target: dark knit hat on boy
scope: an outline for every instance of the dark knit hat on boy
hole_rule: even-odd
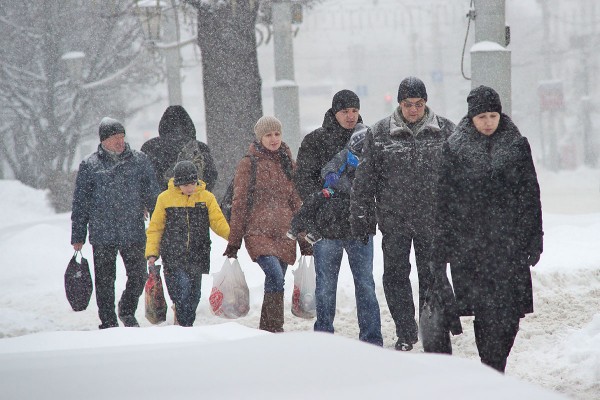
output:
[[[399,103],[408,98],[421,98],[427,102],[427,93],[425,85],[422,80],[416,77],[411,76],[406,78],[401,82],[399,86],[397,99]]]
[[[254,130],[256,139],[260,142],[263,136],[268,133],[275,131],[282,133],[282,125],[280,121],[276,118],[272,116],[264,116],[259,119],[255,125]]]
[[[179,186],[197,182],[198,180],[198,171],[196,166],[193,162],[189,161],[180,161],[175,165],[174,170],[174,185]]]
[[[360,109],[360,99],[353,91],[345,89],[338,92],[334,95],[332,102],[332,110],[334,114],[342,110],[349,108],[353,108]]]
[[[100,121],[99,132],[99,136],[101,142],[113,135],[121,133],[125,135],[125,130],[122,124],[118,121],[109,117],[105,117]]]
[[[468,117],[472,118],[482,113],[489,112],[493,112],[502,113],[502,108],[501,101],[498,93],[493,88],[481,85],[476,88],[472,89],[467,98],[468,108]]]

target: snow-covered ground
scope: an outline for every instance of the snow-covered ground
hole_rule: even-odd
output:
[[[353,286],[346,258],[340,276],[335,336],[312,333],[312,320],[301,320],[290,313],[292,274],[289,268],[286,285],[286,334],[274,335],[257,330],[262,296],[263,274],[242,250],[239,257],[250,288],[250,314],[234,322],[211,315],[207,299],[213,282],[210,274],[203,279],[203,293],[194,329],[173,326],[170,308],[167,323],[154,327],[145,319],[141,300],[137,315],[142,329],[126,328],[98,331],[97,309],[93,298],[86,312],[73,313],[64,295],[63,274],[71,255],[69,214],[54,214],[42,193],[12,181],[0,181],[0,256],[4,267],[0,276],[0,399],[17,399],[134,398],[148,399],[206,397],[223,399],[256,398],[305,398],[352,399],[404,395],[408,398],[504,399],[509,398],[544,399],[567,397],[582,399],[600,399],[600,195],[600,171],[589,169],[552,173],[539,170],[544,214],[545,248],[541,261],[533,270],[535,313],[524,318],[504,376],[478,363],[471,318],[462,318],[464,334],[453,338],[454,357],[424,354],[419,343],[411,353],[393,352],[394,327],[386,305],[381,283],[382,267],[380,237],[376,237],[375,270],[377,293],[381,306],[384,350],[359,342]],[[214,235],[211,271],[219,271],[226,242]],[[120,259],[116,293],[123,291],[124,273]],[[91,246],[85,245],[82,253],[91,262]],[[416,272],[412,277],[416,288]]]

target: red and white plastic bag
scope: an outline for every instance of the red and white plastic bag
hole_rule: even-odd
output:
[[[213,285],[209,300],[211,312],[215,315],[224,318],[233,319],[245,316],[249,313],[249,289],[243,272],[237,259],[226,259],[221,270],[213,275]]]
[[[300,318],[311,319],[316,316],[316,304],[315,299],[316,277],[314,262],[314,258],[309,256],[301,256],[297,268],[293,271],[294,279],[294,286],[292,300],[292,314]],[[310,261],[306,262],[309,257]]]

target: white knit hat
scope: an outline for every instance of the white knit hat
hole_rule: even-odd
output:
[[[273,131],[282,132],[282,126],[280,121],[276,118],[272,116],[264,116],[259,119],[255,125],[254,130],[256,137],[256,139],[260,142],[263,136],[268,133]]]

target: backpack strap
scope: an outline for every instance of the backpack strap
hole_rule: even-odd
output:
[[[248,189],[247,204],[247,211],[248,213],[252,210],[254,202],[254,195],[256,183],[257,159],[254,155],[247,155],[250,159],[251,163],[251,171],[249,185]]]

